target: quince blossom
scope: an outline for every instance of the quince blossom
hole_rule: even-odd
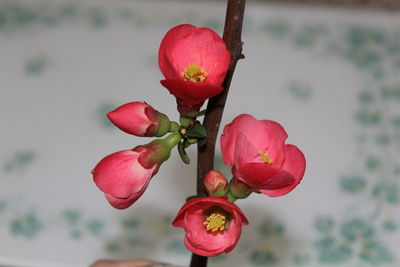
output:
[[[257,120],[253,116],[246,114],[241,114],[234,119],[230,124],[226,125],[220,140],[222,153],[225,164],[233,167],[233,172],[234,178],[248,185],[253,191],[262,193],[272,197],[282,196],[293,190],[300,182],[304,174],[306,165],[305,158],[302,152],[295,145],[285,144],[287,134],[283,127],[278,123],[270,120]]]
[[[224,42],[217,33],[208,28],[198,28],[192,25],[186,24],[182,24],[174,27],[167,32],[161,42],[158,57],[160,69],[166,79],[160,82],[165,87],[176,97],[179,111],[184,115],[201,107],[205,100],[218,94],[223,90],[222,84],[224,80],[230,64],[230,54]]]
[[[219,255],[223,253],[229,253],[236,246],[241,234],[242,225],[247,225],[249,222],[238,206],[228,201],[226,197],[200,197],[192,199],[185,203],[177,215],[172,224],[176,227],[180,227],[184,229],[186,233],[184,240],[186,248],[196,254],[209,257]]]

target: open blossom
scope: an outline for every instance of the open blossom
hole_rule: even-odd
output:
[[[196,254],[209,257],[219,255],[222,253],[228,253],[236,246],[241,234],[242,225],[247,225],[249,222],[238,206],[228,201],[226,197],[198,197],[190,200],[181,208],[173,222],[173,226],[182,228],[186,231],[184,242],[186,248]]]
[[[95,167],[92,172],[94,181],[99,189],[105,193],[106,198],[113,207],[119,209],[125,209],[132,205],[145,191],[151,179],[158,171],[161,164],[169,158],[171,150],[180,140],[180,134],[172,134],[166,138],[153,141],[149,144],[138,146],[131,150],[120,151],[109,155],[102,159]]]
[[[222,153],[225,164],[233,166],[233,174],[235,178],[249,186],[253,191],[262,193],[272,197],[282,196],[293,190],[300,182],[304,174],[306,163],[303,153],[294,145],[286,144],[287,134],[283,127],[279,123],[268,120],[258,120],[247,114],[242,114],[235,118],[230,124],[226,125],[220,140]]]
[[[123,105],[114,110],[108,113],[107,116],[113,124],[123,131],[137,136],[161,136],[168,132],[170,124],[168,117],[164,114],[159,112],[149,105],[145,103],[141,102],[132,102]]]
[[[161,43],[158,56],[160,70],[166,79],[160,82],[165,87],[177,98],[178,110],[182,113],[187,113],[201,107],[205,100],[218,94],[223,90],[221,85],[224,80],[230,64],[230,55],[223,40],[215,32],[208,28],[198,28],[192,25],[184,24],[172,28],[165,35]]]

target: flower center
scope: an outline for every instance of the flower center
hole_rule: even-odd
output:
[[[183,75],[183,79],[186,81],[195,82],[203,82],[206,78],[207,74],[202,67],[198,66],[194,63],[189,65],[184,69]]]
[[[225,230],[226,222],[226,216],[223,214],[219,212],[214,212],[210,214],[203,223],[204,224],[206,229],[212,231],[212,232],[219,231],[223,231]]]
[[[269,158],[269,154],[267,153],[263,153],[262,151],[258,151],[258,153],[261,157],[264,162],[264,163],[269,164],[273,163],[272,162],[272,159]]]

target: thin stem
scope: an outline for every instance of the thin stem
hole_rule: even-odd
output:
[[[206,145],[198,148],[197,182],[197,195],[206,195],[203,182],[204,176],[207,172],[213,169],[213,164],[215,152],[215,148],[216,140],[229,89],[236,65],[238,60],[244,57],[242,53],[242,47],[243,43],[241,39],[242,26],[246,0],[228,0],[223,37],[228,49],[231,54],[231,63],[227,74],[223,84],[224,91],[218,95],[210,99],[208,103],[203,123],[206,129],[208,139]],[[190,267],[203,267],[207,266],[207,257],[192,254],[192,257]]]

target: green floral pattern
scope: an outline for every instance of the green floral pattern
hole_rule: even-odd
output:
[[[354,18],[336,24],[320,18],[313,20],[298,20],[285,11],[277,10],[278,16],[257,16],[257,11],[249,8],[244,33],[246,43],[259,42],[265,46],[289,46],[295,53],[317,65],[322,73],[325,61],[336,60],[353,70],[360,86],[342,96],[351,100],[351,111],[346,116],[355,128],[353,147],[345,152],[354,155],[351,164],[338,167],[334,175],[338,199],[345,201],[347,206],[333,210],[327,209],[317,210],[307,225],[299,225],[274,213],[259,209],[253,217],[249,215],[250,225],[232,254],[216,257],[210,261],[217,266],[398,266],[397,251],[399,232],[400,122],[400,32],[394,27],[379,23],[365,24]],[[38,187],[16,190],[23,187],[20,181],[38,179],[37,175],[30,177],[34,169],[41,165],[45,171],[48,158],[46,145],[37,146],[21,145],[15,142],[2,152],[0,159],[0,180],[12,187],[0,193],[0,230],[4,229],[15,242],[32,244],[52,233],[57,233],[56,242],[70,242],[74,245],[87,244],[98,245],[96,258],[152,257],[152,252],[186,263],[190,254],[183,245],[183,232],[170,226],[180,202],[172,209],[143,212],[127,211],[109,218],[97,209],[85,204],[93,195],[86,196],[77,190],[76,197],[67,183],[54,186],[51,180],[42,181],[42,188],[51,187],[50,193],[46,189],[43,196],[47,202],[38,201]],[[221,32],[224,18],[218,13],[198,12],[196,7],[184,4],[175,11],[154,10],[144,3],[138,4],[141,8],[119,1],[115,6],[102,3],[69,1],[56,2],[33,1],[30,5],[25,1],[0,1],[0,36],[12,45],[14,39],[23,38],[29,41],[30,35],[50,33],[80,27],[102,42],[111,37],[110,29],[123,28],[127,36],[133,34],[134,38],[146,38],[145,32],[161,34],[159,29],[186,22],[212,28]],[[281,82],[286,89],[277,99],[305,112],[305,108],[320,101],[323,84],[316,73],[311,75],[299,72],[299,75],[287,74]],[[49,49],[25,51],[26,57],[16,58],[19,71],[28,84],[44,82],[57,68],[63,69],[64,60]],[[95,125],[92,133],[86,129],[75,133],[74,138],[107,133],[113,128],[105,114],[127,99],[120,100],[112,92],[84,110],[80,117]],[[65,134],[61,150],[54,158],[65,152],[65,161],[79,155],[68,150],[70,129],[49,128],[46,133],[50,144],[52,139]],[[135,64],[147,69],[159,78],[156,55],[142,53]],[[65,187],[72,191],[70,201],[58,199],[57,192]],[[221,156],[217,154],[215,166],[229,177],[230,169],[224,166]],[[68,173],[68,169],[42,173],[57,179]],[[49,202],[61,202],[58,212],[47,212]],[[70,107],[82,105],[81,96],[74,91],[74,100],[69,103]],[[307,233],[305,240],[298,240],[293,234],[296,230]],[[137,82],[142,74],[136,68],[129,78]],[[59,106],[50,101],[44,103],[55,110]],[[39,124],[48,118],[28,118]],[[139,95],[133,88],[124,96]],[[0,256],[10,251],[0,246]],[[305,118],[319,112],[315,111],[303,114]],[[71,77],[71,90],[73,91],[75,77]],[[311,190],[306,185],[295,190]],[[115,88],[126,86],[116,81]],[[27,101],[23,92],[18,99]],[[36,131],[31,124],[26,131]],[[324,63],[314,61],[322,56]],[[69,121],[67,116],[56,120]],[[52,90],[57,90],[58,84],[54,84]],[[19,88],[8,91],[11,95]],[[97,205],[107,205],[96,200]],[[309,163],[309,169],[317,168]],[[46,91],[37,91],[44,96]],[[67,92],[58,92],[64,97]],[[82,184],[75,181],[77,188]],[[141,89],[145,94],[148,88]]]

